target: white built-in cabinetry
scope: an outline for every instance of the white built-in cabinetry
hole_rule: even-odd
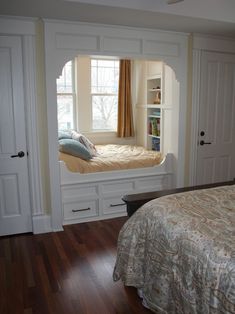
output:
[[[68,224],[106,219],[123,216],[126,216],[126,205],[122,199],[123,195],[141,193],[171,188],[171,167],[172,157],[169,153],[160,165],[153,167],[141,169],[134,169],[110,172],[87,174],[82,174],[69,172],[64,163],[60,161],[61,171],[61,188],[63,211],[63,224]]]
[[[137,94],[136,118],[136,122],[137,144],[147,148],[165,153],[169,152],[171,143],[171,128],[172,90],[171,88],[172,84],[172,70],[162,62],[147,61],[143,61],[136,64],[137,79],[140,84],[141,81],[143,85],[141,89]]]

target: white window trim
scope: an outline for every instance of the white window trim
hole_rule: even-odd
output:
[[[77,125],[77,90],[76,85],[77,87],[76,80],[77,82],[76,75],[76,70],[75,72],[76,66],[76,58],[72,60],[71,61],[71,65],[72,83],[72,92],[57,92],[57,96],[72,96],[72,111],[73,117],[72,122],[73,124],[72,129],[76,129]],[[62,70],[63,72],[63,69]]]

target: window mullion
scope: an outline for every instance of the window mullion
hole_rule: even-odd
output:
[[[92,96],[116,96],[119,94],[115,93],[91,93]]]
[[[60,92],[56,94],[59,96],[72,96],[76,93],[73,92],[69,93],[64,93]]]

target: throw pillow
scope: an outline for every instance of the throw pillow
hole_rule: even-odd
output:
[[[69,154],[80,158],[85,160],[89,160],[93,157],[92,156],[85,146],[81,143],[73,139],[62,139],[60,140],[59,141],[59,149],[61,152]]]
[[[76,140],[83,144],[88,150],[90,153],[92,157],[97,156],[97,151],[94,144],[86,137],[84,135],[73,130],[72,132],[71,130],[71,135],[72,139]]]
[[[72,138],[71,133],[71,131],[67,130],[62,130],[58,131],[58,137],[59,141],[61,139],[70,139]]]

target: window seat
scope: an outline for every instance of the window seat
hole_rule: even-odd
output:
[[[86,161],[80,158],[69,155],[64,153],[60,153],[59,160],[65,162],[66,165],[69,171],[74,172],[84,173],[88,173],[108,171],[120,170],[141,168],[150,167],[156,166],[162,162],[163,158],[162,154],[160,152],[152,151],[147,150],[140,146],[120,145],[108,144],[110,145],[96,145],[97,152],[97,156],[92,158],[91,160]]]

